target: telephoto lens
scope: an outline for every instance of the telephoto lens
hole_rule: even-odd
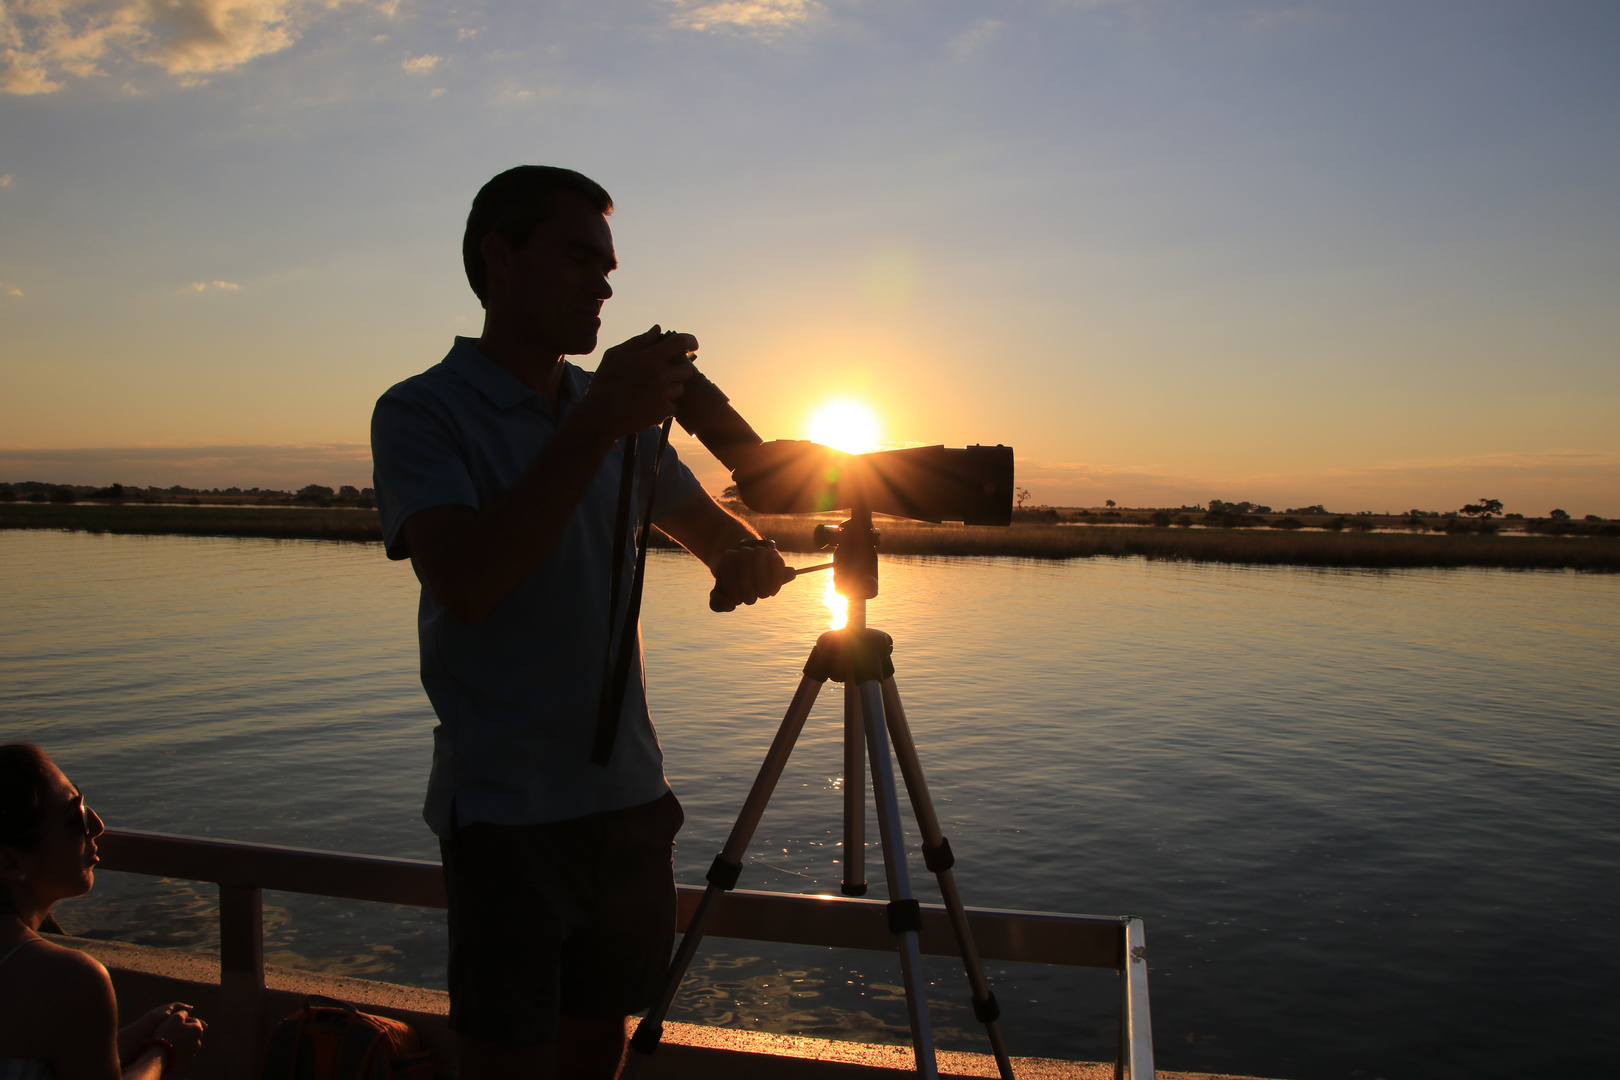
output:
[[[699,370],[684,383],[683,393],[676,401],[675,420],[689,433],[694,436],[729,470],[734,472],[742,466],[749,452],[762,444],[762,440],[747,422],[730,404],[725,394]]]

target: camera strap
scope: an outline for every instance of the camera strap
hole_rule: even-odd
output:
[[[630,508],[634,501],[637,435],[627,436],[615,526],[614,555],[610,589],[609,646],[604,666],[603,683],[591,760],[604,767],[609,761],[615,744],[632,661],[634,656],[654,503],[661,466],[668,444],[673,416],[663,422],[647,494],[645,512],[640,515],[635,563],[626,611],[615,635],[626,540],[630,527]]]

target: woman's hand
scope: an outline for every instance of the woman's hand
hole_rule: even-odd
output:
[[[170,1071],[178,1071],[189,1065],[199,1051],[206,1024],[190,1014],[190,1007],[175,1003],[173,1010],[159,1022],[150,1038],[165,1039],[173,1048],[172,1057],[168,1064]]]
[[[138,1046],[155,1036],[156,1029],[176,1010],[189,1011],[193,1006],[179,1002],[172,1002],[153,1009],[118,1031],[117,1039],[118,1050],[120,1061],[128,1063]]]

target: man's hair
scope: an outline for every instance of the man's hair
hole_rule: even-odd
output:
[[[485,184],[474,198],[463,239],[463,260],[469,283],[482,303],[487,299],[486,267],[481,251],[482,239],[491,232],[499,232],[516,248],[521,248],[550,211],[552,194],[559,192],[573,192],[605,216],[612,213],[613,203],[607,191],[594,181],[575,171],[556,167],[524,165],[500,173]]]
[[[38,848],[42,838],[45,805],[49,796],[49,776],[51,760],[41,748],[32,744],[19,743],[0,746],[0,845],[30,852]]]

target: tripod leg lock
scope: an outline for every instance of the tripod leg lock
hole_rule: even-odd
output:
[[[887,906],[888,927],[891,934],[899,935],[908,932],[919,932],[922,927],[920,904],[916,899],[891,900]]]
[[[723,854],[717,854],[714,859],[705,877],[710,885],[718,887],[724,891],[729,891],[735,888],[740,876],[741,870],[741,864],[734,865],[725,861]]]
[[[982,1024],[989,1024],[995,1022],[1000,1016],[999,1004],[993,992],[987,990],[987,996],[983,999],[973,999],[972,1005],[975,1018]]]
[[[923,850],[925,865],[930,872],[937,874],[950,870],[954,866],[955,860],[948,838],[942,836],[939,845],[931,849],[925,846]]]
[[[655,1052],[659,1045],[663,1031],[663,1022],[655,1022],[649,1019],[643,1019],[638,1025],[630,1040],[630,1045],[633,1050],[644,1056],[649,1056]]]

